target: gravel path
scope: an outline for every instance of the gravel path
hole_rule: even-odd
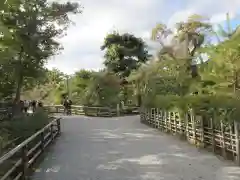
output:
[[[51,148],[50,151],[43,162],[33,175],[33,180],[235,180],[240,179],[240,169],[229,162],[222,161],[210,153],[204,151],[200,152],[197,148],[175,138],[148,127],[140,123],[138,116],[115,118],[101,118],[78,116],[66,117],[62,121],[62,135]]]

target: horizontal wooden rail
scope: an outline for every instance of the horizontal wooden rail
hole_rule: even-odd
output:
[[[101,107],[84,106],[80,106],[75,105],[71,106],[72,112],[72,114],[79,115],[93,116],[100,117],[111,117],[121,115],[139,114],[139,108],[137,107],[126,107],[120,110],[120,111],[118,114],[117,108]],[[51,113],[64,113],[64,107],[61,105],[47,105],[43,107]]]
[[[59,135],[61,131],[60,126],[60,118],[56,118],[50,123],[30,137],[10,151],[4,155],[0,158],[0,180],[6,180],[10,179],[19,180],[17,179],[26,180],[29,175],[30,170],[32,166],[36,161],[36,160],[42,152],[44,152],[45,148]]]
[[[231,156],[230,159],[235,160],[238,165],[240,165],[240,138],[239,133],[240,129],[239,123],[235,122],[234,124],[230,124],[224,125],[222,121],[217,121],[214,123],[212,119],[208,120],[209,125],[204,124],[204,122],[201,116],[188,116],[192,118],[180,118],[179,112],[171,112],[163,111],[159,109],[155,108],[148,109],[141,109],[140,116],[141,122],[147,124],[152,127],[159,129],[165,132],[168,132],[174,134],[180,135],[181,137],[185,137],[190,143],[194,144],[199,147],[211,148],[213,152],[219,153],[225,158],[229,159],[229,156]],[[218,128],[217,125],[218,122]]]

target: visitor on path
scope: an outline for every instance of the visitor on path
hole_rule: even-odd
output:
[[[33,112],[37,111],[36,110],[36,108],[37,102],[34,100],[32,100],[31,104]]]
[[[27,113],[29,107],[29,103],[26,99],[24,102],[24,113]]]
[[[70,115],[72,114],[71,108],[72,104],[72,102],[69,98],[67,101],[67,106],[68,112],[67,110],[69,116]]]
[[[20,100],[20,107],[22,114],[24,111],[24,101],[22,100]]]
[[[66,97],[66,99],[65,97],[62,103],[62,104],[64,107],[64,114],[69,115],[71,114],[71,109],[72,101],[70,100]]]
[[[38,101],[38,107],[42,108],[43,107],[43,103],[40,101]]]
[[[67,98],[65,96],[62,102],[62,104],[64,108],[64,114],[67,114]]]

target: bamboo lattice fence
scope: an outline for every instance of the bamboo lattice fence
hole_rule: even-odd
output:
[[[210,149],[215,153],[219,154],[225,158],[233,160],[240,166],[240,135],[239,131],[240,127],[239,123],[235,122],[230,124],[219,121],[214,121],[212,118],[205,120],[200,116],[194,116],[189,113],[186,114],[185,118],[180,118],[180,114],[177,112],[160,111],[162,110],[155,108],[149,109],[142,109],[140,113],[141,118],[141,122],[159,130],[170,133],[178,135],[184,138],[192,144],[194,144],[199,147]]]

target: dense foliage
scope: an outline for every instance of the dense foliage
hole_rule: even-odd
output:
[[[55,70],[51,72],[55,76],[56,81],[50,80],[56,89],[49,94],[54,103],[59,103],[62,95],[68,93],[75,104],[81,104],[97,106],[115,106],[123,102],[135,105],[142,105],[146,107],[157,107],[168,110],[174,108],[182,112],[193,110],[197,114],[211,115],[213,114],[218,115],[221,119],[232,120],[237,119],[239,112],[239,81],[240,66],[239,62],[240,54],[239,43],[240,37],[239,28],[232,30],[225,31],[220,26],[218,32],[214,32],[211,25],[206,18],[199,15],[191,15],[187,21],[176,24],[176,31],[169,29],[163,24],[159,24],[152,30],[152,39],[160,43],[161,47],[157,53],[157,58],[153,58],[149,55],[147,46],[142,39],[129,34],[120,34],[116,32],[107,35],[101,48],[105,53],[105,59],[104,63],[106,68],[98,72],[93,71],[81,70],[70,77],[68,77],[60,72]],[[172,44],[165,45],[165,39],[171,37]],[[218,44],[208,41],[217,36]],[[229,22],[228,13],[225,19]],[[43,88],[47,88],[46,84],[44,84]],[[50,91],[53,88],[49,86]]]
[[[103,45],[99,48],[105,53],[104,69],[100,71],[81,70],[70,76],[63,73],[56,69],[46,70],[43,65],[49,57],[55,54],[61,49],[61,45],[56,41],[56,37],[63,34],[70,22],[67,13],[79,13],[79,5],[72,3],[61,4],[55,3],[50,4],[44,0],[38,1],[32,0],[30,1],[6,1],[15,5],[11,6],[3,5],[1,28],[3,34],[1,44],[1,79],[1,90],[0,95],[2,99],[13,95],[17,101],[21,94],[23,98],[41,100],[46,104],[60,104],[63,94],[68,94],[74,104],[81,104],[95,106],[110,106],[114,107],[118,104],[126,104],[141,105],[149,107],[158,107],[166,109],[176,108],[183,112],[193,108],[196,113],[227,112],[228,117],[236,116],[238,110],[240,66],[239,62],[240,52],[239,43],[240,37],[239,28],[232,30],[228,27],[228,32],[220,27],[218,32],[214,31],[211,24],[206,17],[195,15],[190,16],[187,21],[177,23],[175,29],[169,29],[165,24],[157,24],[152,31],[152,40],[159,42],[161,47],[157,50],[157,54],[154,58],[149,54],[147,44],[140,38],[128,33],[114,32],[106,35]],[[18,6],[20,2],[25,9],[31,9],[23,12]],[[171,44],[165,45],[166,39],[171,39]],[[217,37],[218,43],[211,40]],[[21,22],[25,17],[32,17]],[[230,21],[227,13],[226,21]],[[16,69],[13,73],[10,68]],[[57,23],[58,28],[53,25]]]
[[[39,95],[30,97],[28,98],[39,100],[44,99],[51,92],[49,89],[54,89],[61,86],[59,83],[62,77],[59,76],[60,72],[50,71],[46,70],[45,65],[49,58],[50,57],[58,53],[62,48],[61,44],[56,40],[64,35],[71,22],[69,18],[69,14],[74,14],[81,13],[81,8],[79,4],[70,2],[62,3],[57,1],[37,0],[5,0],[0,2],[0,99],[5,102],[7,101],[10,103],[0,103],[3,104],[13,105],[13,118],[6,121],[0,122],[0,151],[2,154],[2,148],[10,142],[18,143],[43,127],[49,120],[48,115],[42,112],[38,112],[31,117],[25,117],[20,110],[20,99],[24,99],[24,95],[31,96],[31,92],[36,89],[39,91]]]

